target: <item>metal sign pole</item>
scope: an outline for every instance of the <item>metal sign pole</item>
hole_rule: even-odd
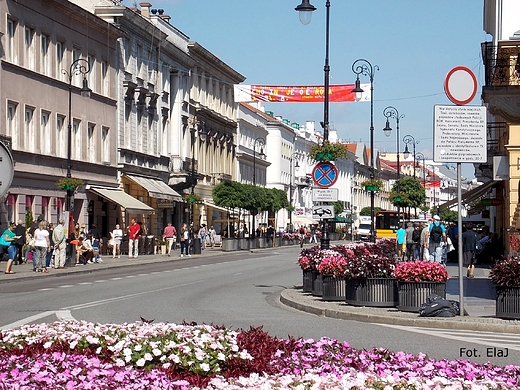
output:
[[[457,165],[457,179],[458,187],[457,191],[458,213],[458,252],[459,274],[459,298],[460,316],[464,316],[464,302],[463,279],[463,257],[462,222],[461,204],[462,205],[461,199],[462,195],[461,184],[461,165],[460,161]]]

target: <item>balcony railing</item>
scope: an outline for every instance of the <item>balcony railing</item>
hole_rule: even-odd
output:
[[[487,148],[489,152],[493,153],[499,151],[499,141],[507,129],[507,122],[487,122]]]
[[[483,59],[485,67],[485,83],[487,87],[504,86],[520,86],[520,42],[514,43],[509,41],[501,43],[497,46],[489,42],[483,42],[481,45]]]

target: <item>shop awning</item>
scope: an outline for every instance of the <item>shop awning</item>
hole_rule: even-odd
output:
[[[174,190],[161,180],[159,179],[139,176],[131,175],[125,175],[126,177],[134,182],[148,191],[149,196],[158,199],[165,199],[175,201],[182,201],[181,195]]]
[[[352,219],[347,217],[339,216],[335,216],[333,220],[333,222],[342,223],[353,223]]]
[[[154,214],[154,209],[145,204],[126,193],[123,190],[115,188],[108,188],[87,186],[87,189],[106,199],[119,205],[124,208],[126,212],[136,214]]]
[[[310,225],[319,224],[319,222],[309,217],[305,216],[297,216],[292,218],[292,222],[301,225]]]
[[[468,203],[477,198],[481,196],[498,182],[492,180],[468,191],[462,195],[462,203]],[[439,208],[440,211],[448,209],[452,207],[458,203],[458,199],[457,197],[453,199],[440,205]]]
[[[228,213],[231,213],[232,211],[231,209],[223,208],[225,207],[218,206],[210,202],[204,201],[203,202],[204,205],[214,209],[217,210]]]

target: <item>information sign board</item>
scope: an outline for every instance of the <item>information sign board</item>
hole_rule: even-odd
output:
[[[339,192],[340,191],[336,188],[316,188],[312,189],[312,201],[317,202],[327,202],[329,201],[334,202],[338,200]]]
[[[486,114],[486,107],[478,106],[452,106],[436,105],[434,108],[434,162],[445,163],[466,163],[487,162]]]

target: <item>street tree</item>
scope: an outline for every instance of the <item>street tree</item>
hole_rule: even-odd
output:
[[[424,204],[426,199],[425,190],[420,181],[412,177],[403,177],[393,184],[390,194],[390,201],[395,207],[399,206],[402,208],[414,209],[419,208]]]

